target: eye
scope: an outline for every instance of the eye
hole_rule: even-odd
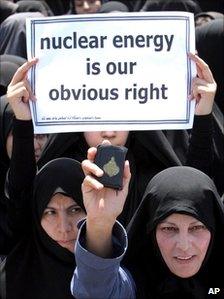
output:
[[[205,225],[201,224],[202,225],[195,225],[189,228],[189,231],[194,232],[195,231],[206,230],[207,229]]]
[[[76,214],[81,212],[82,211],[81,207],[77,206],[75,207],[71,207],[73,208],[69,209],[69,212],[72,214]]]
[[[177,232],[178,230],[178,228],[173,226],[163,226],[165,227],[161,227],[161,230],[164,232]]]
[[[54,215],[57,213],[53,210],[45,210],[43,214],[45,216],[49,216]]]

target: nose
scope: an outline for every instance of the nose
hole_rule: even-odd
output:
[[[177,242],[176,244],[178,245],[176,245],[178,249],[180,249],[182,251],[187,251],[189,249],[190,245],[190,238],[187,233],[180,233],[177,238]]]
[[[112,138],[116,136],[116,131],[102,131],[102,136],[104,139],[108,138]]]
[[[58,223],[59,231],[62,233],[69,233],[67,232],[71,231],[71,227],[72,227],[70,222],[67,216],[68,215],[63,214],[59,216],[59,225]]]

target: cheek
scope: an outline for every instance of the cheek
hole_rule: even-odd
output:
[[[98,132],[84,132],[84,137],[87,143],[90,147],[96,147],[100,142],[101,144],[101,138],[102,140],[100,133]]]
[[[204,259],[204,258],[206,254],[210,243],[211,237],[211,235],[209,231],[207,231],[205,232],[196,238],[195,239],[195,243],[198,249],[201,253],[202,258]]]
[[[171,256],[172,256],[172,251],[174,247],[174,241],[170,238],[161,237],[157,239],[157,243],[160,251],[161,253],[161,254],[165,260]]]
[[[78,14],[82,14],[83,13],[83,9],[79,7],[76,7],[76,13]]]
[[[120,132],[119,135],[119,144],[122,146],[124,146],[128,138],[129,132]]]
[[[158,232],[156,234],[156,240],[161,254],[163,258],[166,262],[168,262],[170,257],[172,257],[173,254],[172,254],[175,247],[175,237],[168,236],[165,234]]]
[[[50,221],[52,222],[47,221],[46,219],[42,219],[41,221],[41,225],[43,229],[48,235],[49,236],[53,239],[54,239],[54,237],[56,234],[56,230],[54,222]]]

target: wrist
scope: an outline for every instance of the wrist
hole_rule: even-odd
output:
[[[15,113],[15,118],[18,120],[22,120],[27,121],[31,120],[31,115],[27,115],[19,114]]]
[[[107,235],[112,233],[112,230],[116,220],[111,220],[107,219],[107,221],[100,219],[94,218],[89,218],[87,214],[86,225],[87,231],[91,232],[94,231],[95,235],[104,236],[102,235]]]
[[[113,226],[109,226],[107,225],[103,226],[102,224],[98,225],[98,223],[96,226],[96,223],[88,222],[88,218],[86,224],[86,246],[87,250],[88,250],[94,254],[103,258],[107,258],[111,256],[112,254],[112,247],[113,249],[112,242],[112,232]]]

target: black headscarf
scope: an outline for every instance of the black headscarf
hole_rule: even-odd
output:
[[[14,13],[15,13],[18,7],[18,4],[16,3],[10,2],[12,1],[1,0],[0,3],[0,24],[9,16]]]
[[[34,183],[30,212],[33,220],[30,224],[27,217],[27,230],[15,248],[8,256],[6,262],[6,287],[7,299],[23,298],[44,299],[52,298],[57,299],[71,299],[73,298],[70,292],[70,283],[75,266],[74,254],[62,247],[55,241],[49,237],[42,227],[40,222],[43,211],[53,195],[59,192],[73,198],[79,206],[83,207],[81,185],[84,178],[80,163],[72,159],[66,158],[60,158],[51,161],[44,166],[37,174]]]
[[[196,28],[196,47],[199,55],[209,66],[214,76],[215,80],[217,84],[217,90],[215,100],[224,115],[224,54],[223,56],[224,50],[224,17],[219,19],[211,21],[203,25]]]
[[[13,126],[14,114],[12,109],[10,105],[7,100],[6,96],[2,96],[0,99],[0,255],[7,255],[10,251],[13,245],[13,239],[7,215],[8,215],[7,210],[8,199],[6,194],[7,176],[8,171],[10,164],[10,159],[7,152],[7,140],[11,132],[13,135]]]
[[[103,3],[98,11],[98,13],[102,13],[119,12],[129,12],[129,8],[123,3],[119,1],[108,1],[110,2]]]
[[[215,171],[214,170],[213,178],[220,195],[222,196],[223,195],[224,197],[224,186],[223,182],[224,172],[224,124],[224,115],[221,111],[216,103],[214,103],[213,108],[213,113],[212,111],[214,121],[213,122],[214,131],[213,132],[214,154],[214,161],[213,163]]]
[[[195,1],[191,0],[148,0],[144,5],[141,10],[142,11],[182,11],[193,12],[191,13],[197,14],[201,12],[201,8],[200,7]]]
[[[0,99],[0,254],[7,254],[10,247],[10,236],[11,236],[7,222],[6,197],[4,191],[6,174],[9,166],[10,161],[7,152],[6,148],[6,144],[7,138],[12,129],[13,113],[11,108],[4,95]]]
[[[12,79],[12,78],[16,71],[22,64],[26,62],[26,59],[23,58],[18,56],[6,54],[2,55],[0,55],[0,68],[1,72],[0,81],[0,96],[2,96],[6,94],[7,90],[7,88]]]
[[[177,130],[168,136],[171,141],[171,143],[162,131],[136,131],[130,132],[128,140],[125,145],[128,149],[126,157],[129,161],[132,175],[127,199],[122,213],[119,217],[119,220],[126,226],[130,220],[138,206],[141,200],[149,180],[157,173],[163,169],[171,166],[180,165],[185,162],[187,148],[188,138],[186,131],[181,130]],[[63,156],[73,158],[81,162],[82,160],[86,159],[86,154],[89,147],[86,142],[83,133],[63,133],[51,135],[38,163],[41,166],[45,164],[49,160]],[[173,143],[177,144],[175,147]],[[173,140],[169,137],[172,136]]]
[[[223,1],[221,0],[211,0],[213,1],[206,0],[208,1],[202,0],[197,0],[197,1],[199,4],[202,10],[203,11],[205,12],[210,11],[214,11],[218,12],[223,13]]]
[[[23,57],[23,58],[27,59],[26,42],[26,28],[25,26],[26,22],[26,18],[33,17],[38,17],[43,16],[41,13],[37,12],[22,12],[24,13],[19,13],[13,14],[11,15],[2,22],[0,29],[0,41],[1,39],[0,47],[0,54],[9,54]]]
[[[224,208],[213,181],[206,175],[200,171],[190,167],[182,166],[168,168],[157,174],[150,182],[147,187],[142,201],[132,220],[127,229],[129,240],[129,244],[124,263],[132,274],[136,282],[138,298],[175,299],[180,298],[193,299],[200,299],[211,298],[208,294],[209,289],[214,285],[220,288],[224,288],[224,283],[222,275],[217,274],[217,264],[222,269],[224,265],[224,259],[223,255],[224,245],[223,230],[224,232]],[[178,213],[190,215],[204,223],[211,233],[211,240],[207,254],[203,263],[198,273],[190,278],[179,278],[170,272],[162,258],[155,240],[155,231],[157,224],[173,213]],[[221,292],[217,298],[223,298],[224,294]]]
[[[18,7],[16,12],[18,13],[25,12],[39,12],[45,16],[53,16],[53,14],[51,10],[45,1],[26,0],[20,0],[22,1],[17,1]]]
[[[75,8],[75,1],[73,0],[45,0],[45,1],[48,5],[52,11],[54,15],[61,15],[70,14],[74,14],[76,13]]]
[[[0,97],[0,189],[1,193],[0,197],[0,201],[3,199],[4,195],[5,176],[9,166],[9,161],[10,161],[7,153],[6,146],[7,138],[9,134],[12,130],[12,126],[14,114],[5,96],[1,96],[3,97]]]

